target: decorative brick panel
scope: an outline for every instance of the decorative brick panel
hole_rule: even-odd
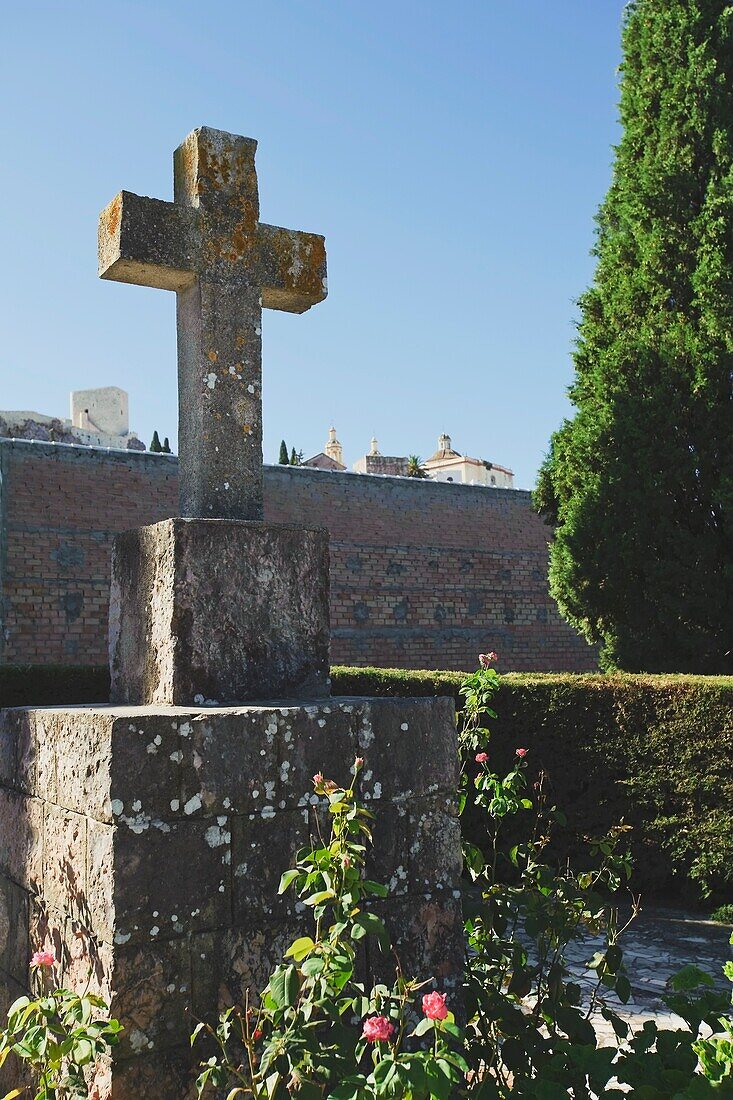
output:
[[[471,669],[480,650],[497,649],[502,670],[588,671],[595,667],[594,653],[560,617],[546,585],[548,529],[532,510],[528,492],[277,466],[265,468],[265,521],[327,527],[331,537],[331,653],[334,664]],[[108,451],[24,441],[0,440],[1,486],[0,578],[2,618],[1,663],[105,664],[107,660],[107,620],[112,535],[177,514],[177,461],[173,456]]]

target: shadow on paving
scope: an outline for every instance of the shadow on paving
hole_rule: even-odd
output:
[[[733,948],[730,944],[731,926],[712,922],[695,914],[676,909],[645,907],[620,939],[626,972],[631,984],[632,994],[628,1004],[622,1005],[612,992],[605,997],[608,1006],[629,1022],[635,1030],[643,1025],[645,1020],[654,1019],[660,1027],[676,1028],[685,1026],[683,1021],[669,1010],[663,1001],[668,979],[685,966],[693,964],[710,974],[719,990],[730,992],[731,986],[722,971],[724,962],[733,958]],[[594,974],[585,966],[594,951],[602,949],[602,938],[589,936],[580,944],[572,946],[568,952],[569,965],[576,979],[587,991],[595,985]],[[593,1021],[601,1042],[613,1041],[613,1031],[598,1013]]]

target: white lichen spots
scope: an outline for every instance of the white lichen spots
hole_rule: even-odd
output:
[[[159,916],[159,912],[154,910],[152,914],[154,918],[157,918]]]
[[[318,726],[323,729],[326,725],[326,720],[322,718],[318,720]]]
[[[452,894],[455,899],[459,899],[461,896],[461,891],[457,889],[452,890]]]
[[[166,987],[166,991],[170,994],[174,993],[176,988],[175,984],[171,983]]]
[[[170,754],[170,760],[176,763],[181,763],[183,758],[183,752],[180,750],[176,750]]]
[[[158,926],[156,925],[155,925],[151,927],[150,932],[150,936],[154,938],[158,935],[160,930]]]
[[[223,486],[225,490],[229,490],[230,486],[230,484],[227,480],[227,482],[224,482],[224,486]]]
[[[293,733],[291,726],[287,726],[284,735],[284,739],[285,743],[289,743],[292,741]]]
[[[187,815],[191,815],[197,810],[201,808],[202,803],[200,794],[198,793],[190,798],[184,805],[184,813]]]
[[[137,813],[142,809],[140,800],[135,800],[132,804],[132,810]]]
[[[148,1048],[151,1044],[144,1032],[142,1030],[135,1028],[130,1034],[129,1041],[131,1047],[136,1054],[143,1050]]]
[[[288,780],[288,773],[291,766],[289,761],[283,761],[280,770],[280,779],[282,783],[286,783]]]
[[[409,725],[407,722],[403,722],[399,728],[403,731],[408,731],[409,729]]]
[[[286,808],[286,804],[285,800],[281,800],[278,805],[281,810]]]
[[[170,807],[171,811],[176,812],[180,809],[180,803],[179,799],[174,799],[170,801]]]
[[[147,746],[146,750],[148,754],[157,754],[157,747],[154,742],[150,742]]]
[[[304,708],[307,716],[312,719],[317,718],[318,714],[318,708],[315,706],[307,706]]]
[[[225,809],[229,809],[231,806],[231,800],[227,797],[223,799],[223,803],[222,803]]]
[[[117,931],[114,936],[114,940],[115,944],[121,945],[127,943],[131,937],[131,933],[124,933]]]
[[[275,809],[272,805],[267,805],[262,808],[261,815],[263,819],[270,819],[275,817]]]
[[[382,792],[382,786],[380,782],[375,782],[374,787],[373,793],[375,799],[380,799]]]
[[[261,336],[261,326],[259,323],[254,326],[254,331],[257,336]]]
[[[129,731],[132,732],[136,732],[136,729],[133,723],[128,726]]]
[[[171,830],[171,826],[166,822],[159,820],[152,821],[152,825],[160,831],[164,833],[169,833]]]
[[[364,750],[373,743],[375,739],[374,731],[372,725],[366,717],[362,720],[361,737],[361,745]]]
[[[214,390],[217,380],[217,376],[214,372],[210,372],[205,378],[206,383],[209,389],[212,391]]]
[[[200,770],[203,763],[203,760],[201,756],[198,752],[194,750],[192,759],[193,765],[196,770]]]
[[[222,863],[227,866],[231,864],[231,851],[228,847],[222,856]]]
[[[221,883],[219,886],[219,892],[224,893],[225,891],[225,887],[224,883]]]
[[[260,793],[258,789],[254,789],[252,792],[252,796],[253,800],[258,798]]]
[[[191,726],[189,722],[183,722],[180,727],[179,732],[182,737],[188,737],[191,732]],[[203,696],[197,696],[194,701],[196,702],[203,701]]]
[[[176,914],[172,914],[170,918],[172,923],[177,923],[178,921],[178,917]]]
[[[124,804],[121,800],[117,799],[113,799],[111,802],[111,811],[114,816],[120,816],[123,812],[124,808]]]
[[[331,712],[331,708],[327,706],[322,707],[322,712],[325,714],[330,714]]]
[[[227,844],[231,841],[231,833],[224,828],[219,824],[212,824],[205,832],[205,839],[207,843],[212,849]],[[224,822],[226,822],[226,818],[223,818]]]
[[[303,901],[296,901],[294,908],[296,913],[299,914],[305,911],[306,907]]]
[[[305,822],[308,823],[310,815],[309,811],[307,808],[302,811],[302,815]]]
[[[195,908],[191,913],[191,917],[194,918],[200,914],[200,908]]]
[[[350,714],[354,711],[352,710],[354,709],[352,705],[345,705],[341,708],[344,713]]]
[[[194,697],[194,703],[201,706],[204,702],[204,696],[198,692]]]
[[[265,796],[268,801],[274,801],[275,784],[275,780],[269,780],[264,783],[265,792]]]
[[[249,385],[248,383],[247,389],[250,394],[254,394],[255,393],[255,389],[254,385],[250,383]]]
[[[322,280],[322,288],[325,294],[327,294],[328,290],[328,281],[326,276]]]

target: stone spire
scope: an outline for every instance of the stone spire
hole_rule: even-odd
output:
[[[379,456],[380,452],[378,448],[378,443],[377,439],[374,435],[371,440],[370,449],[370,455],[375,456]]]
[[[329,430],[329,438],[324,449],[326,455],[343,466],[343,449],[341,443],[338,441],[335,428],[332,426]]]

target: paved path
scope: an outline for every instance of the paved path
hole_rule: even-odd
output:
[[[637,1029],[648,1019],[654,1019],[660,1026],[672,1028],[685,1026],[683,1021],[669,1011],[662,1001],[668,978],[686,965],[695,964],[715,977],[717,988],[730,992],[733,988],[722,972],[723,963],[733,957],[733,948],[729,942],[733,927],[705,920],[699,915],[678,910],[648,907],[643,910],[621,939],[626,969],[632,988],[632,997],[627,1005],[621,1005],[612,994],[607,999],[610,1006]],[[570,954],[571,966],[585,987],[592,985],[592,974],[583,966],[601,944],[590,937],[580,948],[574,948]],[[600,1016],[594,1022],[602,1042],[614,1036],[611,1027]]]

